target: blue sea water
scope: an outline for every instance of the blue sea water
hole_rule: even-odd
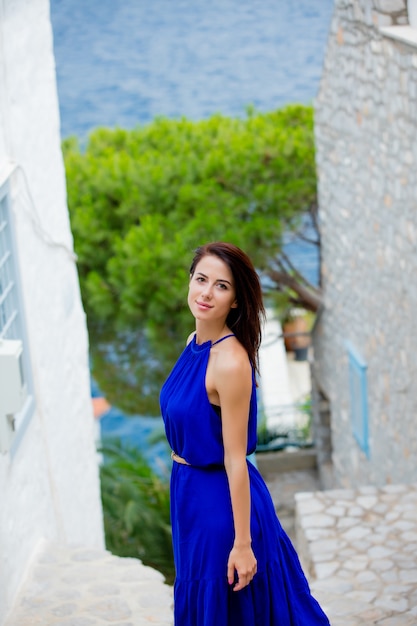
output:
[[[131,127],[149,122],[157,115],[201,119],[219,111],[227,115],[243,115],[248,104],[252,104],[260,110],[271,110],[291,102],[311,103],[317,92],[334,0],[200,0],[51,0],[51,9],[63,138],[73,133],[82,137],[97,125]]]
[[[108,412],[104,414],[100,421],[100,426],[102,442],[105,446],[108,439],[113,439],[120,440],[123,444],[137,449],[141,451],[144,457],[155,472],[162,477],[168,478],[170,470],[170,451],[164,435],[163,423],[161,418],[140,416],[127,416],[116,407],[112,407]],[[158,440],[154,441],[157,434]]]
[[[292,102],[311,103],[317,93],[334,0],[194,0],[50,0],[61,119],[61,136],[77,135],[82,141],[94,127],[103,126],[130,128],[150,122],[155,116],[205,118],[216,112],[236,116],[244,115],[247,105],[254,105],[259,111],[268,111]],[[127,420],[116,408],[101,421],[103,434],[113,434],[136,444],[158,461],[159,449],[145,445],[150,431],[161,427],[160,420],[149,421],[139,416]],[[316,285],[318,280],[318,257],[314,247],[288,240],[286,250],[297,267]]]

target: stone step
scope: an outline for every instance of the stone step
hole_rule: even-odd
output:
[[[257,466],[262,475],[276,475],[279,473],[287,473],[293,471],[317,470],[317,454],[314,448],[307,449],[275,451],[256,453],[256,460]]]
[[[104,550],[96,550],[50,543],[43,545],[28,574],[27,579],[18,597],[12,612],[6,621],[5,626],[107,626],[111,623],[115,626],[148,626],[152,624],[160,626],[173,626],[173,611],[172,588],[165,584],[163,575],[152,568],[144,566],[139,559],[117,557]]]

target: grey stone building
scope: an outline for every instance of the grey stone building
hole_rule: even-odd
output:
[[[322,279],[324,302],[313,332],[314,358],[312,366],[314,417],[319,460],[324,485],[350,486],[417,481],[417,29],[409,25],[409,14],[405,0],[336,0],[319,92],[315,104],[315,123],[322,250]]]

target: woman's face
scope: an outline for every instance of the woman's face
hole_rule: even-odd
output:
[[[225,322],[231,308],[237,308],[235,285],[231,270],[220,258],[214,255],[206,255],[197,263],[194,273],[190,278],[188,300],[189,308],[196,319],[211,321],[222,320]]]

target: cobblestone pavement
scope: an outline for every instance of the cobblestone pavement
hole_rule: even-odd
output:
[[[151,568],[145,566],[137,559],[116,557],[105,551],[80,548],[68,548],[61,545],[47,544],[33,566],[12,614],[6,622],[5,626],[110,626],[148,626],[152,624],[160,626],[172,626],[172,588],[164,584],[163,575]]]
[[[301,493],[296,496],[297,506],[297,546],[303,566],[313,581],[311,585],[312,591],[328,614],[332,626],[356,626],[375,624],[386,626],[417,626],[417,485],[388,485],[382,488],[364,487],[354,490],[336,490],[311,493]]]

